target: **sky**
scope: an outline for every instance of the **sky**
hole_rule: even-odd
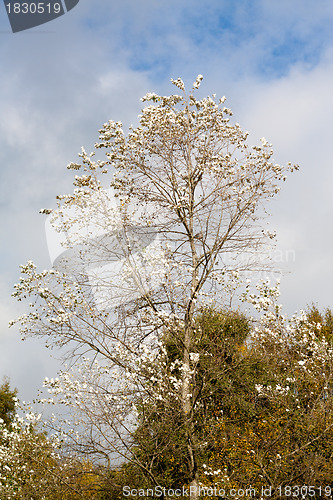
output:
[[[320,308],[333,307],[332,284],[333,263],[332,258],[333,236],[331,221],[333,210],[332,126],[333,106],[333,4],[331,0],[236,0],[180,0],[81,0],[70,12],[44,25],[12,34],[4,4],[0,4],[0,220],[1,227],[0,262],[0,377],[9,376],[21,399],[28,401],[35,398],[45,376],[54,377],[60,366],[57,355],[46,350],[40,340],[21,341],[18,330],[7,326],[10,320],[25,312],[24,305],[14,301],[11,294],[20,274],[19,265],[31,259],[42,269],[51,267],[45,236],[45,217],[38,212],[42,207],[54,207],[56,195],[72,191],[72,173],[65,168],[67,164],[76,160],[81,147],[92,150],[101,126],[110,119],[123,121],[125,128],[136,123],[142,104],[139,99],[148,92],[167,94],[175,92],[169,78],[181,78],[190,87],[198,74],[205,75],[199,91],[204,95],[225,96],[237,122],[250,133],[249,140],[256,144],[263,135],[273,145],[275,162],[300,164],[300,171],[289,175],[280,194],[268,207],[271,214],[270,226],[277,231],[278,252],[274,258],[287,270],[281,281],[281,302],[289,315],[315,302]]]

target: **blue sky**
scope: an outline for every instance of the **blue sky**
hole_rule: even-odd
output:
[[[119,50],[127,52],[127,59],[131,69],[151,71],[152,79],[159,75],[162,79],[173,66],[180,64],[191,65],[200,63],[206,65],[215,60],[234,66],[234,54],[243,52],[249,56],[246,60],[240,60],[236,71],[239,75],[253,73],[274,78],[285,75],[293,64],[302,62],[312,66],[316,64],[321,55],[332,43],[332,5],[328,2],[319,2],[314,9],[313,2],[297,1],[276,3],[264,1],[218,1],[206,2],[190,1],[164,3],[143,1],[136,4],[130,1],[124,1],[121,10],[118,3],[109,4],[108,9],[114,18],[111,43]],[[95,11],[93,18],[85,21],[89,31],[107,30],[110,20],[107,15],[102,20]]]
[[[282,301],[289,314],[315,300],[320,307],[333,306],[332,287],[332,253],[333,237],[331,228],[333,171],[331,158],[333,101],[333,4],[331,0],[260,0],[165,1],[155,0],[82,0],[68,13],[49,23],[25,32],[12,34],[3,3],[0,7],[0,219],[1,226],[0,265],[0,376],[9,374],[24,400],[32,399],[45,376],[53,377],[59,365],[36,340],[21,343],[17,331],[7,329],[8,321],[24,311],[10,297],[13,285],[19,278],[19,264],[31,258],[43,269],[50,265],[45,239],[44,220],[38,212],[41,207],[53,206],[56,195],[71,190],[71,174],[65,166],[76,159],[82,145],[91,150],[101,126],[107,119],[122,120],[126,126],[136,121],[141,108],[140,97],[149,91],[165,94],[174,92],[169,79],[181,76],[189,86],[200,72],[204,77],[200,93],[226,95],[237,121],[248,131],[254,144],[263,136],[273,143],[276,162],[292,161],[301,165],[301,171],[288,179],[280,196],[271,205],[272,225],[278,231],[278,244],[281,251],[295,250],[296,259],[285,263],[288,273],[282,280]]]

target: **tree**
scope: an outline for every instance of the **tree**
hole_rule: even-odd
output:
[[[320,338],[324,337],[331,344],[333,340],[333,314],[330,308],[327,308],[321,313],[316,305],[312,304],[308,309],[306,315],[308,321],[315,325],[315,331],[316,335]]]
[[[0,495],[3,499],[12,498],[41,500],[46,498],[50,500],[93,498],[100,498],[101,484],[99,471],[93,467],[91,463],[81,461],[76,457],[66,455],[61,448],[61,442],[54,436],[47,436],[43,430],[40,420],[41,416],[21,407],[16,397],[17,391],[10,388],[10,381],[6,378],[0,389],[0,406],[1,410],[0,425]]]
[[[232,413],[235,405],[247,414],[252,403],[247,400],[249,387],[254,388],[255,378],[251,377],[258,368],[258,361],[244,356],[244,342],[249,332],[249,322],[242,313],[229,311],[216,311],[211,308],[204,308],[196,317],[196,328],[199,333],[196,339],[196,352],[197,356],[196,373],[191,382],[192,392],[195,396],[195,414],[194,431],[200,445],[197,451],[198,462],[205,464],[214,447],[220,431],[219,420]],[[190,483],[191,479],[190,471],[184,462],[187,448],[187,437],[182,424],[182,411],[169,397],[160,401],[158,410],[154,405],[151,412],[146,406],[139,415],[139,425],[134,435],[135,445],[146,461],[151,463],[151,469],[159,484],[165,484],[174,489]],[[166,349],[169,368],[182,357],[182,344],[179,338],[167,332],[163,344]],[[141,477],[136,465],[130,468],[132,476]],[[139,484],[152,488],[153,484],[140,478]],[[154,444],[146,437],[154,433]],[[127,476],[128,465],[121,470]]]
[[[262,314],[248,340],[248,346],[264,367],[261,375],[257,372],[253,378],[256,386],[250,390],[249,396],[255,404],[254,409],[244,420],[238,406],[233,419],[227,418],[220,422],[220,431],[215,450],[209,458],[205,472],[206,476],[205,484],[216,483],[221,487],[245,488],[250,484],[260,492],[262,487],[270,488],[270,498],[277,499],[291,494],[289,487],[295,485],[313,485],[313,492],[306,493],[306,486],[298,494],[308,494],[317,498],[326,486],[325,495],[330,496],[333,464],[331,451],[333,436],[332,403],[333,357],[332,344],[325,337],[317,321],[313,321],[311,314],[302,312],[288,320],[282,313],[282,306],[277,304],[278,288],[270,285],[267,280],[258,284],[259,295],[249,294],[248,299]],[[291,490],[296,495],[296,489]]]
[[[200,330],[196,345],[200,358],[192,388],[194,394],[201,391],[200,404],[196,409],[195,431],[201,445],[198,456],[200,463],[199,476],[202,487],[224,490],[226,497],[231,489],[245,491],[250,485],[258,498],[263,487],[272,499],[287,496],[291,486],[296,493],[297,488],[305,494],[309,485],[320,495],[320,490],[330,497],[333,463],[331,451],[333,442],[332,397],[332,346],[324,339],[316,321],[309,320],[304,314],[289,321],[281,315],[281,309],[274,301],[277,290],[263,282],[260,296],[250,298],[254,304],[267,310],[254,330],[249,319],[237,312],[204,309],[196,318],[196,325]],[[133,437],[141,459],[152,464],[151,469],[155,478],[175,491],[190,481],[183,459],[186,448],[186,439],[179,417],[181,412],[166,399],[162,399],[158,412],[144,408],[138,419],[141,423]],[[130,484],[132,488],[153,488],[153,484],[137,465],[126,463],[108,478],[106,486],[110,498],[122,498],[124,486]],[[169,365],[179,358],[180,346],[170,337],[165,339]],[[154,431],[154,444],[149,438]]]
[[[17,393],[17,389],[10,389],[10,382],[9,378],[5,378],[0,388],[0,418],[7,427],[13,420],[15,415],[15,411],[17,398],[16,399]]]
[[[51,211],[51,222],[64,237],[63,244],[66,250],[56,263],[55,269],[38,273],[32,261],[22,267],[22,276],[14,294],[19,299],[32,296],[31,312],[20,318],[22,334],[45,337],[47,345],[68,346],[70,356],[83,358],[83,366],[74,373],[63,372],[58,380],[48,382],[50,389],[63,397],[62,401],[75,407],[81,415],[81,424],[86,426],[85,440],[77,439],[77,445],[88,453],[96,453],[110,461],[116,454],[140,467],[153,484],[157,484],[151,465],[141,460],[139,451],[134,446],[133,434],[138,424],[136,415],[153,412],[161,419],[161,400],[166,399],[171,410],[177,409],[179,427],[184,434],[186,474],[192,497],[196,498],[198,491],[201,443],[195,425],[201,394],[192,391],[201,354],[197,349],[198,330],[196,326],[196,314],[212,302],[226,305],[235,286],[234,282],[241,271],[258,267],[263,249],[272,235],[262,229],[261,219],[265,214],[264,203],[279,192],[279,182],[285,180],[285,172],[294,168],[290,164],[285,168],[273,163],[271,145],[263,138],[260,146],[248,146],[247,137],[238,124],[230,123],[232,112],[224,106],[225,98],[215,101],[215,96],[197,100],[195,94],[203,77],[199,74],[188,96],[181,78],[171,81],[181,93],[165,97],[150,93],[142,99],[151,103],[142,110],[139,127],[130,129],[126,138],[120,122],[108,121],[100,131],[100,142],[96,144],[96,151],[105,150],[105,158],[96,161],[82,149],[81,164],[71,163],[68,168],[82,173],[75,176],[73,195],[58,196],[58,209]],[[178,350],[174,363],[169,364],[164,338],[173,338]],[[154,436],[150,429],[146,436],[153,444]]]

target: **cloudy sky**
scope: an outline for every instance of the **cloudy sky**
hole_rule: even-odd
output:
[[[81,0],[75,8],[60,18],[36,28],[12,34],[3,1],[0,5],[0,210],[1,231],[0,264],[0,379],[7,374],[19,391],[19,396],[26,400],[33,399],[45,376],[54,376],[59,365],[36,339],[21,342],[17,330],[7,328],[8,321],[25,310],[11,298],[13,284],[18,281],[20,264],[32,258],[41,269],[51,266],[45,239],[44,217],[38,213],[40,208],[54,206],[55,195],[71,191],[71,174],[65,167],[71,161],[75,161],[82,145],[91,151],[102,124],[109,119],[122,120],[125,126],[136,123],[141,107],[140,99],[147,91],[168,94],[174,91],[169,79],[180,77],[190,86],[198,74],[205,75],[200,92],[227,96],[227,105],[233,110],[235,119],[249,134],[254,145],[263,136],[274,145],[275,161],[299,163],[302,170],[290,175],[281,193],[271,205],[271,226],[277,230],[279,255],[288,273],[282,278],[281,301],[289,314],[315,301],[320,307],[333,306],[332,287],[332,250],[333,242],[331,218],[333,213],[332,125],[333,107],[333,6],[332,0],[205,0]]]

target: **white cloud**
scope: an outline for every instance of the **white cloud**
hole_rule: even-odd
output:
[[[264,136],[273,144],[275,151],[275,159],[280,162],[290,161],[301,164],[300,171],[290,175],[278,198],[271,206],[274,216],[272,223],[277,227],[279,244],[285,248],[295,248],[296,260],[291,267],[292,273],[282,281],[283,294],[282,299],[290,308],[301,308],[314,301],[325,306],[329,306],[333,265],[331,257],[331,250],[333,243],[333,235],[330,229],[333,210],[332,190],[333,178],[331,155],[331,119],[333,112],[333,100],[331,90],[333,78],[333,53],[330,49],[315,68],[311,70],[298,64],[285,78],[272,82],[256,82],[247,86],[248,98],[242,110],[243,121],[251,132],[251,138]]]

